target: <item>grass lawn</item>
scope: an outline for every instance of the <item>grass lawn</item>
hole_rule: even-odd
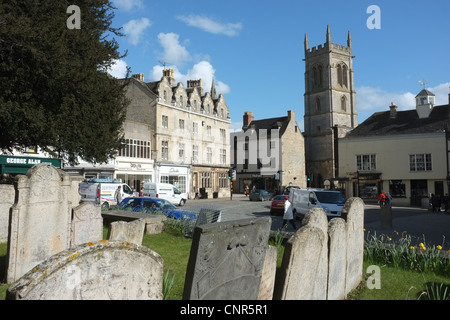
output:
[[[448,289],[446,295],[450,295],[450,275],[438,275],[432,272],[422,272],[391,267],[384,265],[379,265],[381,286],[380,289],[368,289],[367,284],[370,280],[372,273],[367,271],[369,266],[374,265],[378,263],[364,261],[363,274],[365,277],[361,283],[360,287],[352,292],[348,298],[351,300],[416,300],[420,297],[425,298],[426,285],[431,283],[436,285],[434,291],[443,294],[444,290]],[[155,235],[145,235],[143,241],[144,245],[161,255],[164,260],[164,269],[174,280],[166,299],[171,300],[180,300],[182,297],[186,268],[188,262],[191,244],[191,239],[185,237],[179,234],[175,229],[166,227],[163,233]],[[0,300],[4,300],[8,286],[5,282],[6,266],[6,256],[7,248],[6,243],[0,243]],[[281,264],[282,250],[278,257],[278,267]]]

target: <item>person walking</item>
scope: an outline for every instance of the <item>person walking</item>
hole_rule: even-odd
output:
[[[289,197],[286,197],[286,199],[284,205],[283,225],[283,228],[287,228],[287,222],[289,221],[293,227],[295,232],[297,229],[297,227],[294,220],[293,213],[292,205],[290,201],[289,202]]]
[[[118,186],[118,187],[115,192],[114,197],[117,203],[117,205],[119,205],[121,200],[122,200],[121,186]]]
[[[386,201],[386,197],[384,193],[380,193],[378,200],[380,205],[380,206],[384,206]]]

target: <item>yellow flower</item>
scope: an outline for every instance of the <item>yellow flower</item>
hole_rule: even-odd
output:
[[[389,237],[388,236],[388,241],[391,241],[393,239]]]
[[[442,248],[442,246],[438,245],[436,246],[437,250],[441,250]]]
[[[419,247],[423,248],[425,246],[423,245],[425,244],[421,243],[420,242]]]
[[[414,250],[414,246],[410,246],[410,250]],[[449,249],[449,251],[450,251],[450,250]]]

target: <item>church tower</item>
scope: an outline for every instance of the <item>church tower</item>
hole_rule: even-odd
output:
[[[357,126],[356,95],[354,84],[354,74],[352,62],[352,43],[350,31],[348,33],[347,46],[331,42],[331,35],[329,25],[327,27],[325,44],[310,48],[306,33],[304,41],[305,59],[304,129],[306,164],[306,173],[310,181],[310,187],[324,187],[324,181],[328,180],[333,184],[333,179],[337,178],[338,156],[337,141],[353,128]]]

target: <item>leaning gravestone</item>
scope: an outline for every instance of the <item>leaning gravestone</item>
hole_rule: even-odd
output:
[[[10,210],[14,203],[15,194],[14,185],[9,185],[3,184],[5,185],[0,185],[0,242],[8,242],[8,231],[10,215]]]
[[[266,251],[265,259],[263,268],[262,275],[258,297],[257,300],[272,300],[273,296],[275,281],[277,262],[277,254],[278,252],[277,247],[269,245]]]
[[[333,218],[329,223],[329,228],[328,232],[329,240],[329,262],[328,281],[327,300],[342,300],[345,298],[346,276],[347,254],[347,233],[345,220],[341,218]]]
[[[103,240],[103,219],[101,213],[101,207],[91,202],[84,202],[73,209],[73,217],[71,225],[71,247],[75,247],[84,243],[95,241]]]
[[[7,283],[14,282],[35,266],[60,251],[68,249],[70,245],[71,211],[71,204],[67,197],[71,187],[71,180],[69,175],[51,165],[45,164],[39,164],[29,169],[26,175],[20,175],[16,177],[16,192],[17,200],[12,209],[10,225],[10,238],[8,242],[8,256]]]
[[[134,220],[129,222],[123,221],[116,221],[110,224],[107,238],[110,240],[117,240],[129,242],[141,245],[142,243],[145,227],[145,222],[142,218],[137,220]]]
[[[363,266],[364,244],[364,203],[362,199],[357,197],[352,197],[347,200],[342,211],[342,217],[346,220],[347,230],[347,260],[346,283],[346,294],[347,294],[358,286],[362,279]]]
[[[271,218],[257,218],[207,224],[196,227],[194,231],[189,261],[187,268],[183,299],[188,300],[256,300],[258,296],[263,266],[269,238],[271,222]]]
[[[302,222],[302,227],[288,240],[286,244],[278,280],[276,284],[274,298],[282,300],[325,300],[326,298],[328,267],[328,236],[327,231],[328,225],[326,215],[321,208],[309,210]]]
[[[37,266],[9,287],[7,294],[7,299],[16,300],[115,300],[162,300],[163,268],[163,259],[155,252],[145,247],[125,242],[101,240],[97,242],[87,243],[70,250],[55,255]]]

